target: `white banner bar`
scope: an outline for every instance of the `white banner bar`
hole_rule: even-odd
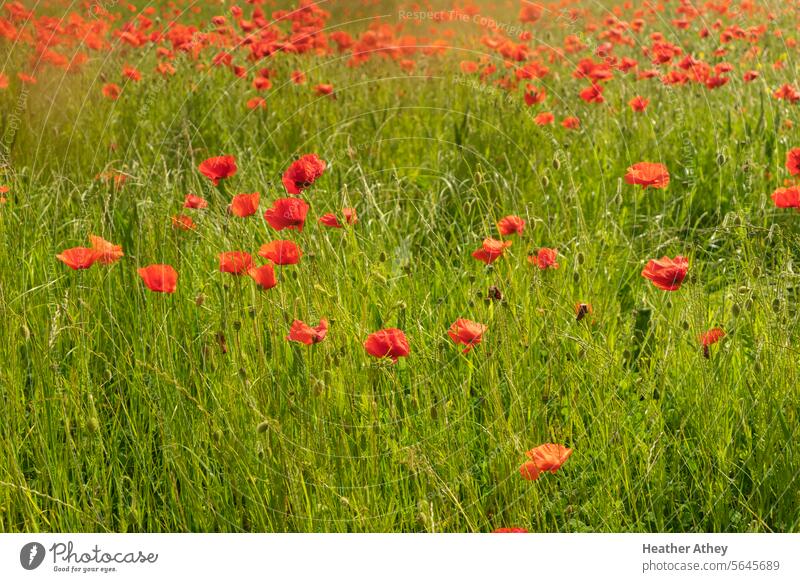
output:
[[[364,581],[455,580],[586,580],[607,579],[619,580],[792,581],[800,581],[800,534],[384,534],[0,534],[0,580],[28,581],[83,579],[123,581],[188,580],[281,580]]]

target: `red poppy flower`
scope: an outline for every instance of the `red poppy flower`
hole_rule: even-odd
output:
[[[800,148],[793,148],[787,152],[786,161],[786,167],[792,176],[800,175]]]
[[[666,188],[670,181],[670,176],[667,169],[662,163],[639,162],[629,167],[625,176],[625,181],[629,184],[636,185],[640,185],[645,189],[649,187],[656,188]]]
[[[267,104],[265,99],[261,97],[253,97],[247,101],[246,105],[248,109],[253,110],[260,108],[265,109]]]
[[[212,157],[202,162],[198,167],[199,171],[210,180],[216,187],[220,180],[228,178],[236,174],[237,170],[236,162],[234,156],[228,155]]]
[[[219,254],[220,272],[223,272],[238,275],[245,274],[249,269],[253,267],[253,261],[252,257],[249,253],[241,251],[224,252]]]
[[[469,74],[474,73],[478,71],[479,66],[477,62],[471,61],[460,61],[459,66],[462,73]]]
[[[528,530],[526,528],[518,527],[511,527],[507,528],[499,528],[495,529],[492,533],[528,533]]]
[[[569,129],[580,129],[580,119],[576,117],[572,116],[564,119],[561,124],[564,128]]]
[[[331,213],[326,213],[319,218],[318,222],[325,226],[335,228],[343,228],[343,225],[339,221],[335,214]]]
[[[758,78],[759,74],[758,72],[753,70],[749,70],[744,73],[743,78],[745,82],[751,82]]]
[[[275,240],[261,246],[258,254],[278,265],[288,265],[297,264],[302,256],[302,252],[294,242],[287,240]]]
[[[529,480],[537,479],[540,473],[548,472],[555,473],[564,464],[571,455],[573,450],[559,444],[548,443],[536,447],[530,450],[525,453],[529,459],[520,470],[521,474],[524,467],[529,475],[536,475]]]
[[[591,86],[587,87],[580,91],[579,95],[582,100],[588,103],[604,103],[603,91],[603,87],[599,85],[593,84]]]
[[[253,86],[256,90],[260,91],[264,91],[269,90],[272,86],[272,82],[269,78],[258,76],[253,80]]]
[[[142,77],[141,72],[136,69],[136,68],[129,65],[124,65],[122,71],[122,76],[125,77],[134,82],[140,81]]]
[[[800,208],[800,187],[794,186],[784,188],[779,188],[774,191],[771,197],[776,207],[781,208]]]
[[[538,113],[534,118],[534,122],[538,125],[543,126],[549,125],[553,123],[555,118],[553,114],[549,112]]]
[[[256,192],[248,194],[240,194],[233,197],[231,203],[228,208],[231,214],[238,217],[247,217],[256,213],[257,211],[260,199],[260,193]]]
[[[102,91],[103,95],[109,99],[113,100],[117,100],[121,94],[121,88],[117,85],[113,83],[107,83],[102,87]]]
[[[281,198],[274,201],[272,207],[266,210],[264,214],[264,218],[275,230],[294,229],[302,232],[309,206],[306,202],[298,198]]]
[[[714,344],[721,340],[726,335],[724,331],[720,328],[716,327],[709,330],[699,335],[698,338],[702,346],[709,346]]]
[[[510,215],[501,219],[497,224],[500,234],[504,236],[508,236],[512,234],[516,234],[521,235],[523,232],[526,224],[524,220],[518,216],[514,215]]]
[[[535,463],[529,460],[525,462],[521,465],[519,470],[520,474],[525,480],[534,481],[538,479],[540,472]]]
[[[629,101],[629,105],[633,111],[640,112],[644,111],[649,104],[649,100],[644,98],[640,96],[637,96]]]
[[[453,341],[458,344],[462,344],[466,346],[462,353],[467,353],[475,346],[481,343],[483,334],[488,329],[487,326],[467,319],[457,319],[449,329],[448,334]]]
[[[98,255],[97,262],[107,265],[115,262],[124,256],[121,245],[116,245],[96,235],[89,235],[89,239],[92,249],[96,251]]]
[[[332,84],[319,84],[314,87],[315,94],[322,96],[334,96],[334,88]]]
[[[262,289],[267,290],[276,286],[277,282],[274,271],[273,265],[269,263],[256,267],[248,269],[247,273]]]
[[[531,106],[535,104],[539,104],[543,102],[546,98],[546,91],[543,89],[539,89],[533,85],[529,84],[526,87],[524,94],[524,100],[527,106]]]
[[[204,199],[191,193],[186,195],[184,205],[185,208],[198,209],[203,209],[208,206],[208,202]]]
[[[343,225],[335,214],[331,213],[326,213],[319,218],[318,222],[328,227],[337,228],[343,228]],[[346,223],[351,225],[357,223],[357,216],[354,208],[342,208],[342,214]]]
[[[318,343],[324,340],[327,334],[328,328],[328,323],[326,319],[321,319],[320,324],[316,327],[312,327],[299,320],[294,320],[290,329],[290,333],[287,337],[288,340],[302,343],[306,345],[310,345]]]
[[[144,283],[150,290],[155,292],[172,293],[176,291],[177,285],[178,274],[172,266],[163,264],[156,264],[141,268],[137,271]]]
[[[342,214],[347,224],[350,225],[356,224],[358,221],[357,213],[355,208],[342,208]]]
[[[800,91],[796,90],[798,89],[792,85],[784,84],[778,89],[773,93],[773,97],[777,99],[787,100],[792,103],[795,103],[800,100]]]
[[[487,238],[483,240],[482,247],[472,253],[473,257],[487,264],[490,264],[502,256],[506,248],[510,247],[512,245],[512,241],[502,241],[490,238]]]
[[[306,82],[306,76],[304,72],[296,70],[291,73],[291,79],[294,84],[302,84]]]
[[[650,260],[642,271],[642,276],[652,281],[657,288],[667,291],[675,291],[680,289],[688,271],[688,259],[680,255],[672,259],[666,256],[659,259]]]
[[[559,265],[556,259],[558,254],[556,249],[548,248],[542,248],[538,250],[537,254],[528,256],[527,260],[532,264],[536,265],[540,270],[544,270],[548,268],[558,269]]]
[[[172,216],[171,222],[174,229],[187,231],[195,229],[196,225],[191,217],[186,215],[179,215],[181,214]]]
[[[698,338],[703,349],[703,354],[705,358],[710,358],[710,346],[720,341],[726,334],[721,328],[715,327],[699,335]]]
[[[282,181],[288,193],[293,194],[299,194],[304,190],[310,187],[324,172],[326,168],[326,162],[318,157],[316,154],[308,154],[303,156],[299,159],[291,163],[283,175]]]
[[[380,330],[369,335],[364,344],[366,351],[371,355],[378,358],[389,357],[396,363],[399,357],[407,357],[409,354],[409,345],[406,337],[401,330],[394,328],[390,328]]]
[[[55,257],[74,270],[87,269],[100,259],[100,254],[95,249],[83,247],[74,247],[63,251]]]

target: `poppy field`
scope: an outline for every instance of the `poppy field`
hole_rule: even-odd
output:
[[[243,0],[239,2],[14,0],[0,8],[0,532],[795,532],[800,530],[800,383],[798,347],[800,284],[800,84],[797,80],[800,2],[750,0],[546,1]]]

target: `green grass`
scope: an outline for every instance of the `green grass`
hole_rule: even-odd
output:
[[[795,531],[800,530],[798,326],[798,213],[774,209],[768,195],[784,179],[783,158],[795,135],[781,125],[797,111],[769,96],[788,74],[764,69],[765,78],[745,87],[738,76],[718,91],[617,78],[606,89],[607,106],[586,105],[575,97],[584,83],[570,77],[571,66],[556,68],[546,81],[549,111],[582,118],[581,131],[537,127],[521,98],[490,87],[478,89],[455,70],[472,52],[456,48],[442,58],[422,57],[412,76],[383,58],[353,70],[334,58],[282,56],[266,111],[249,111],[244,104],[254,91],[222,69],[199,72],[182,62],[174,79],[128,84],[118,102],[102,100],[100,74],[113,78],[124,61],[151,72],[154,52],[111,52],[76,75],[44,74],[18,107],[19,85],[0,93],[5,135],[16,114],[8,173],[9,203],[0,208],[0,518],[1,531],[486,531],[511,524],[543,532],[626,531]],[[329,170],[305,196],[312,208],[303,233],[273,233],[260,215],[283,192],[279,176],[294,158],[311,151],[330,162]],[[279,286],[260,293],[250,281],[218,272],[217,253],[230,250],[255,251],[272,238],[292,238],[306,253],[299,265],[279,268]],[[240,170],[227,184],[227,193],[261,191],[261,212],[244,220],[225,215],[226,198],[195,170],[200,160],[223,153],[236,155]],[[113,266],[73,272],[54,258],[64,248],[84,245],[92,232],[124,246],[125,258]],[[501,216],[515,213],[529,221],[524,235],[490,268],[470,257]],[[517,472],[527,450],[546,441],[569,445],[575,452],[559,472],[528,483]],[[690,257],[689,279],[678,292],[662,293],[639,275],[646,260],[667,254]],[[369,332],[399,326],[409,337],[412,354],[395,365],[370,358],[361,346]],[[669,189],[642,191],[621,181],[628,165],[642,160],[663,161],[673,174]],[[180,274],[177,293],[168,297],[145,290],[135,268],[159,261],[174,265]],[[458,316],[489,326],[483,344],[464,356],[445,333]],[[285,340],[292,319],[332,322],[327,340],[309,348]],[[315,218],[344,206],[356,206],[361,221],[349,230],[322,229]],[[524,259],[541,246],[558,247],[561,269],[539,272]],[[716,324],[729,335],[704,359],[696,336]],[[212,203],[207,211],[183,211],[185,193],[204,195]],[[94,178],[110,168],[130,175],[119,190]],[[175,232],[169,217],[191,212],[197,231]],[[637,93],[652,99],[646,114],[633,114],[625,104]],[[315,97],[308,86],[331,81],[338,99]],[[307,71],[310,85],[283,84],[295,67]],[[591,302],[594,316],[575,322],[574,303]],[[692,50],[710,53],[715,44],[692,37]],[[502,289],[502,303],[486,299],[491,284]],[[25,60],[11,51],[7,72]],[[778,38],[763,42],[780,51]]]

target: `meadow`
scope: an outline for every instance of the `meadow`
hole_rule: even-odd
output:
[[[540,532],[795,532],[800,530],[800,380],[798,372],[800,193],[791,151],[800,145],[797,120],[797,2],[434,2],[414,5],[383,1],[74,3],[54,1],[4,3],[0,10],[0,197],[0,532],[490,532],[508,527]],[[296,265],[258,255],[262,244],[290,240],[303,253]],[[139,269],[169,264],[178,276],[174,288],[160,293]],[[237,169],[214,183],[205,160],[232,155]],[[309,214],[297,218],[276,200],[304,199]],[[294,163],[313,153],[323,162],[312,175]],[[687,261],[650,276],[662,257]],[[287,339],[296,319],[316,328]],[[655,177],[634,167],[642,161],[661,165]],[[100,236],[115,247],[92,248],[89,236]],[[504,234],[497,224],[510,215],[515,229]],[[371,333],[400,329],[402,341]],[[297,192],[286,183],[298,171]]]

